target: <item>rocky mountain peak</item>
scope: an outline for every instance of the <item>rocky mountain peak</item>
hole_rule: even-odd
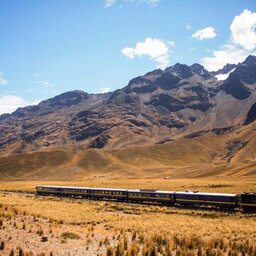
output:
[[[252,84],[256,83],[256,56],[253,56],[251,55],[247,57],[244,62],[238,64],[235,70],[232,74],[233,75],[237,76],[238,79],[247,84]]]
[[[223,83],[220,88],[226,92],[226,94],[230,94],[231,95],[237,99],[242,100],[247,99],[252,93],[252,89],[253,91],[256,86],[256,56],[251,56],[251,55],[246,58],[244,62],[238,64],[235,69],[228,77]]]
[[[227,64],[222,68],[216,71],[213,71],[211,72],[214,76],[222,74],[227,74],[229,73],[236,68],[237,65],[235,64],[228,64],[230,63]]]
[[[170,67],[165,70],[165,71],[169,71],[169,72],[173,73],[181,79],[184,79],[189,78],[193,76],[193,72],[192,74],[190,67],[184,64],[176,63],[175,65]]]
[[[75,105],[79,103],[83,100],[84,100],[88,99],[89,95],[88,93],[78,90],[74,90],[76,91],[71,91],[63,93],[48,100],[43,102],[44,103],[48,102],[50,105],[51,106],[63,106],[70,107],[71,105]]]
[[[195,63],[190,66],[190,67],[193,72],[198,73],[199,73],[199,74],[204,72],[205,70],[205,68],[201,65],[197,63]]]
[[[250,55],[245,59],[246,60],[242,63],[246,64],[250,64],[248,65],[252,64],[256,64],[256,56]]]
[[[213,77],[214,76],[201,65],[197,63],[196,63],[192,65],[191,64],[190,68],[192,71],[193,72],[198,75],[199,75],[205,79],[209,79]]]

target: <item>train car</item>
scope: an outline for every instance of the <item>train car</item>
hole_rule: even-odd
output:
[[[63,187],[59,186],[51,186],[39,185],[37,186],[36,187],[36,191],[38,195],[61,195],[61,188]]]
[[[237,208],[239,205],[239,196],[235,194],[212,193],[194,192],[192,191],[187,191],[183,192],[175,192],[175,203],[181,205],[191,205],[189,206],[198,205],[204,205],[215,206],[219,208]]]
[[[128,199],[129,201],[140,202],[158,202],[166,204],[173,204],[174,202],[174,192],[172,191],[167,191],[149,190],[145,190],[142,189],[138,190],[128,190]]]
[[[62,196],[71,197],[77,197],[88,198],[90,195],[90,188],[84,187],[68,187],[62,186],[61,189],[61,194]]]
[[[70,197],[89,197],[90,195],[90,188],[80,187],[74,187],[56,186],[50,186],[40,185],[36,187],[37,194],[40,195],[54,195]]]
[[[109,199],[121,201],[138,202],[151,202],[169,205],[194,206],[200,205],[207,206],[213,206],[224,209],[230,209],[241,208],[245,211],[251,211],[256,212],[256,193],[242,193],[241,195],[220,193],[208,193],[188,191],[165,191],[141,189],[132,190],[122,189],[100,188],[78,187],[54,186],[39,185],[35,187],[38,195],[51,195],[58,196],[75,197],[95,199],[103,199],[101,200]]]
[[[91,188],[90,191],[90,197],[96,199],[116,199],[120,201],[125,201],[127,198],[127,189],[119,189],[101,188]]]
[[[241,208],[246,211],[249,212],[256,212],[256,193],[241,193],[240,204]]]

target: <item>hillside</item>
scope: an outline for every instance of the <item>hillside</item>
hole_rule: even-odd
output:
[[[227,65],[222,69],[216,72],[208,72],[203,66],[196,64],[189,66],[182,64],[177,64],[164,70],[155,70],[144,75],[133,79],[123,88],[110,93],[102,94],[90,94],[80,91],[67,92],[50,99],[43,101],[37,105],[17,109],[13,114],[0,115],[0,149],[1,153],[0,164],[1,178],[34,179],[78,179],[97,176],[112,177],[118,177],[122,175],[129,177],[159,177],[163,176],[182,177],[224,176],[229,175],[236,177],[256,175],[255,163],[256,141],[255,123],[256,115],[256,57],[250,55],[244,62],[237,65]],[[220,80],[220,74],[222,79],[226,76],[226,80]]]
[[[97,178],[115,178],[124,177],[131,178],[158,177],[162,178],[168,176],[172,178],[196,177],[209,178],[215,177],[230,178],[256,178],[255,160],[256,158],[256,123],[255,121],[250,124],[243,126],[236,130],[225,134],[216,135],[208,132],[192,138],[183,138],[169,143],[151,146],[143,146],[124,149],[89,149],[82,151],[75,151],[61,148],[57,150],[14,155],[0,158],[0,172],[2,179],[15,179],[19,180],[32,179],[44,179],[61,180]]]

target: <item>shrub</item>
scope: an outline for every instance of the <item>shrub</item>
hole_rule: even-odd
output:
[[[24,251],[20,248],[19,247],[19,251],[18,255],[21,256],[25,256]]]
[[[61,234],[61,238],[64,239],[80,239],[80,236],[75,233],[69,232],[65,232]]]
[[[4,250],[5,246],[5,243],[2,241],[1,240],[0,246],[0,250]]]
[[[108,247],[107,250],[107,251],[106,255],[109,256],[114,256],[114,249],[112,247]]]
[[[135,242],[133,242],[130,247],[129,251],[129,255],[132,256],[138,256],[139,250],[138,252],[138,248]]]
[[[117,245],[116,249],[115,256],[122,256],[124,253],[124,246],[122,242],[121,242]]]

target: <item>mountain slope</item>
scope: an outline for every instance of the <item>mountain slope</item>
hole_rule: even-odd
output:
[[[55,150],[0,157],[0,174],[2,179],[15,179],[22,180],[29,179],[40,180],[44,179],[49,180],[72,180],[104,177],[105,178],[117,178],[121,177],[136,178],[144,178],[163,177],[168,176],[172,178],[205,177],[211,177],[256,178],[255,162],[256,156],[256,121],[227,133],[218,133],[206,132],[198,136],[191,138],[184,138],[164,144],[151,146],[144,146],[122,149],[89,149],[81,151],[74,151],[67,148],[61,148]]]
[[[243,124],[251,107],[256,101],[256,57],[250,55],[244,62],[237,65],[235,69],[225,81],[219,81],[213,73],[206,70],[199,63],[189,66],[182,64],[177,64],[162,71],[158,69],[133,79],[124,88],[117,90],[112,93],[91,95],[81,91],[68,92],[42,102],[37,105],[18,109],[10,115],[0,115],[0,149],[2,155],[10,155],[20,153],[55,150],[63,147],[73,150],[79,150],[91,148],[118,149],[139,146],[148,146],[178,140],[189,135],[216,129],[224,129],[230,127],[238,127]],[[227,66],[223,72],[229,72],[232,66]]]

